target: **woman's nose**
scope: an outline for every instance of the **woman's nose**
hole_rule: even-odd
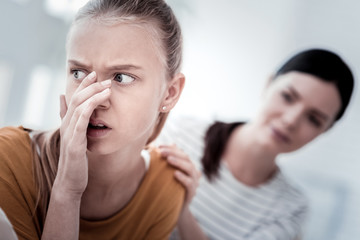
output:
[[[283,122],[286,128],[290,129],[288,130],[293,130],[297,128],[300,122],[302,114],[302,110],[300,106],[293,106],[285,110],[282,117]]]

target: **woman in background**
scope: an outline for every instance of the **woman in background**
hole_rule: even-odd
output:
[[[269,81],[263,94],[262,105],[257,115],[252,121],[231,123],[215,122],[207,129],[208,125],[191,120],[182,120],[166,126],[159,142],[164,143],[174,142],[189,155],[197,166],[201,162],[204,174],[191,205],[186,204],[177,225],[181,239],[239,239],[266,240],[270,239],[283,240],[295,239],[301,235],[301,227],[308,209],[306,197],[282,173],[276,163],[277,155],[296,151],[330,129],[343,115],[351,98],[354,83],[353,76],[349,68],[339,56],[332,52],[320,49],[311,49],[299,53],[288,60]],[[177,159],[168,162],[182,170],[183,184],[188,190],[188,195],[193,196],[197,185],[197,174],[190,162]],[[171,156],[172,152],[177,152],[168,147],[162,146],[163,156]],[[204,146],[201,140],[205,137]]]
[[[184,75],[180,73],[182,54],[182,40],[180,27],[170,7],[162,0],[92,0],[79,10],[69,32],[67,43],[67,84],[65,96],[61,97],[61,128],[53,132],[35,133],[21,127],[7,127],[0,129],[0,206],[8,217],[20,239],[167,239],[176,224],[184,199],[185,190],[173,177],[173,169],[162,159],[158,150],[146,147],[159,133],[170,110],[176,105],[184,85]]]

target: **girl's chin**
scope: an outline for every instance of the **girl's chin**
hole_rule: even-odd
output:
[[[88,140],[87,149],[88,152],[92,154],[101,155],[105,155],[109,154],[109,148],[108,150],[107,146],[103,146],[106,144],[102,144],[98,142],[93,142],[95,141]]]

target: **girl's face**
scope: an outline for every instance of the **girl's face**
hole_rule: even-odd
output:
[[[271,148],[278,153],[290,152],[300,148],[318,136],[329,128],[332,124],[341,106],[341,101],[340,96],[336,87],[333,83],[326,82],[312,75],[298,72],[290,72],[280,76],[269,84],[265,92],[262,108],[261,107],[256,123],[259,130],[259,136],[263,144]]]
[[[176,101],[169,103],[172,97],[168,95],[169,91],[177,91],[171,88],[171,81],[166,80],[166,68],[159,57],[162,52],[154,41],[155,37],[141,26],[129,24],[106,25],[88,20],[79,22],[72,27],[68,40],[66,101],[68,106],[75,91],[85,76],[95,70],[98,82],[110,79],[112,80],[111,93],[110,98],[95,109],[90,118],[87,132],[88,150],[103,154],[107,154],[121,150],[122,151],[142,148],[151,134],[162,106],[167,105],[169,111]],[[106,126],[106,131],[97,130],[93,125]]]

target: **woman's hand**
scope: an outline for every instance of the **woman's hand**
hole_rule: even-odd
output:
[[[60,151],[60,156],[57,174],[54,184],[55,188],[70,197],[81,197],[87,185],[88,179],[88,165],[86,153],[87,149],[87,137],[86,135],[90,117],[97,106],[108,99],[110,95],[111,80],[99,82],[96,81],[97,77],[95,72],[91,72],[88,76],[84,78],[71,97],[68,107],[64,95],[60,96],[60,114],[62,121],[60,129],[61,140]]]
[[[195,194],[196,194],[196,190],[199,184],[199,180],[202,173],[196,169],[194,165],[189,158],[187,154],[186,154],[180,149],[175,145],[161,145],[159,147],[162,156],[166,158],[169,164],[178,169],[175,172],[175,177],[186,189],[186,196],[183,209],[187,208]]]
[[[181,212],[177,223],[178,231],[179,229],[180,238],[185,240],[189,239],[193,239],[206,240],[207,238],[203,232],[195,219],[191,213],[189,209],[189,205],[192,199],[196,193],[196,190],[199,184],[199,180],[201,176],[201,172],[196,169],[194,165],[186,154],[180,149],[175,145],[162,145],[159,146],[162,156],[167,158],[168,163],[178,169],[175,172],[175,176],[178,181],[186,188],[186,198]]]

